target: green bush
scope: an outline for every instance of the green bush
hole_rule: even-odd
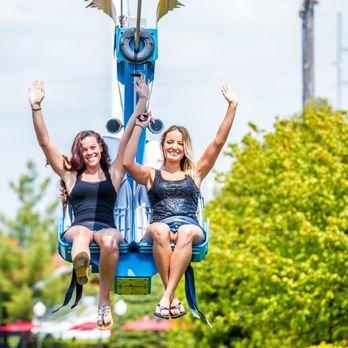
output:
[[[114,334],[110,342],[108,347],[113,348],[167,348],[166,341],[166,333],[159,332],[139,331],[124,331],[119,334]]]
[[[264,134],[251,125],[256,134],[249,134],[244,137],[242,146],[230,145],[228,155],[234,160],[229,171],[219,176],[221,187],[214,200],[209,203],[206,212],[211,222],[211,237],[209,254],[205,261],[196,266],[197,290],[202,308],[213,325],[212,329],[198,322],[194,329],[177,335],[172,346],[183,347],[190,341],[195,347],[234,347],[238,348],[267,347],[304,347],[322,342],[334,343],[348,337],[348,175],[348,126],[345,113],[333,111],[325,101],[318,101],[307,107],[301,115],[276,122],[273,133]]]
[[[308,348],[343,348],[347,347],[347,344],[348,342],[345,341],[345,342],[331,344],[327,344],[324,342],[323,342],[318,345],[307,347]]]
[[[110,348],[110,344],[101,342],[96,341],[72,340],[54,339],[47,339],[43,341],[42,346],[44,348]]]

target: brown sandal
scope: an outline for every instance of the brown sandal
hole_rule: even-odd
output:
[[[89,255],[85,252],[80,252],[74,257],[73,262],[73,267],[75,270],[78,284],[83,285],[87,283],[88,281],[88,277],[87,272],[89,264],[90,258],[89,260]]]

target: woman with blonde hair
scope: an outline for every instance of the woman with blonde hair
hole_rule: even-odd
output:
[[[66,230],[63,238],[72,242],[72,257],[74,271],[79,285],[84,285],[88,282],[87,272],[90,260],[89,244],[94,241],[100,248],[99,272],[100,274],[97,325],[99,329],[109,329],[113,323],[110,304],[110,293],[119,256],[118,251],[118,244],[123,240],[123,236],[116,228],[114,221],[114,207],[118,191],[125,174],[125,170],[122,164],[124,150],[134,127],[136,115],[144,111],[149,95],[149,88],[142,76],[136,80],[135,89],[139,97],[136,107],[120,140],[116,160],[110,163],[107,145],[99,134],[93,131],[82,131],[77,134],[72,145],[70,160],[63,156],[51,141],[44,121],[41,104],[45,94],[44,86],[42,81],[35,81],[29,91],[29,99],[31,107],[34,127],[38,141],[49,163],[54,171],[61,179],[62,188],[74,212],[74,219],[71,227]]]
[[[155,310],[154,315],[164,319],[177,318],[186,314],[185,309],[175,295],[176,288],[191,259],[192,245],[196,243],[200,243],[205,240],[205,235],[197,220],[197,208],[200,191],[200,185],[214,165],[226,141],[232,125],[238,103],[237,97],[227,84],[222,89],[222,93],[228,103],[228,108],[225,116],[214,139],[207,147],[199,161],[195,163],[192,157],[192,148],[190,136],[186,128],[179,126],[172,126],[163,133],[161,140],[161,145],[163,156],[163,165],[161,170],[137,164],[134,160],[138,142],[141,132],[152,120],[151,115],[144,122],[142,117],[137,118],[134,129],[125,151],[123,164],[127,170],[139,184],[145,185],[147,189],[152,212],[151,222],[142,239],[153,243],[153,254],[165,291]],[[175,243],[175,247],[172,251],[171,243]]]

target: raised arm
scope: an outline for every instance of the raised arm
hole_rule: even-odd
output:
[[[41,107],[41,103],[44,98],[45,94],[44,85],[42,81],[34,81],[32,87],[28,91],[29,100],[31,107],[32,111],[33,123],[38,142],[44,153],[48,162],[56,173],[62,178],[66,175],[66,171],[64,167],[64,159],[60,152],[56,148],[51,141],[45,124]]]
[[[123,164],[125,168],[133,177],[136,182],[140,184],[145,185],[149,188],[149,186],[151,175],[151,168],[146,166],[141,165],[135,162],[134,160],[136,153],[140,136],[143,129],[146,128],[152,119],[151,115],[150,113],[147,120],[142,122],[138,119],[136,119],[134,128],[131,136],[128,142],[124,153]]]
[[[232,125],[235,115],[238,103],[238,98],[228,85],[224,85],[222,88],[222,93],[228,103],[228,108],[225,116],[219,128],[214,140],[210,143],[197,163],[196,170],[196,176],[200,183],[207,175],[214,165],[226,141]]]
[[[115,161],[111,164],[110,171],[112,173],[116,187],[118,188],[125,174],[125,169],[123,165],[124,153],[127,144],[130,138],[134,128],[136,117],[141,114],[145,111],[146,106],[149,96],[149,85],[145,81],[144,74],[135,80],[135,89],[137,93],[139,98],[136,106],[133,113],[128,122],[124,132],[121,138],[116,157]]]

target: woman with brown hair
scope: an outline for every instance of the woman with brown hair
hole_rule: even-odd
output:
[[[142,239],[153,243],[153,254],[165,291],[155,310],[154,315],[163,319],[176,318],[183,316],[186,312],[183,306],[175,295],[176,288],[191,259],[193,243],[200,243],[205,240],[205,235],[197,220],[197,208],[201,182],[207,175],[214,165],[226,141],[232,125],[238,103],[237,97],[227,85],[222,88],[222,93],[228,103],[228,108],[225,116],[214,139],[208,146],[197,163],[193,161],[191,139],[186,128],[179,126],[172,126],[163,133],[161,140],[161,145],[163,156],[163,164],[161,170],[137,164],[134,159],[138,142],[142,129],[151,122],[151,115],[147,120],[142,122],[141,117],[137,119],[134,129],[125,151],[123,164],[137,182],[147,187],[152,213],[151,222]],[[175,243],[175,247],[172,252],[171,243]]]
[[[44,121],[41,104],[45,94],[44,86],[42,81],[35,81],[29,91],[29,99],[32,110],[33,123],[38,141],[45,155],[48,162],[61,179],[62,187],[66,194],[74,213],[74,220],[71,226],[64,234],[64,238],[72,242],[72,258],[78,284],[82,285],[88,282],[87,273],[90,260],[89,244],[94,241],[100,248],[100,260],[99,264],[100,284],[97,326],[101,329],[109,329],[113,323],[110,304],[110,292],[119,257],[118,250],[118,244],[123,240],[123,236],[116,228],[114,221],[113,212],[117,194],[125,174],[125,170],[122,164],[124,150],[132,132],[135,122],[135,116],[144,111],[149,95],[149,88],[142,76],[136,80],[135,87],[139,100],[124,132],[120,140],[116,160],[110,163],[107,145],[98,133],[91,131],[83,131],[78,133],[73,142],[70,161],[61,154],[51,141]]]

